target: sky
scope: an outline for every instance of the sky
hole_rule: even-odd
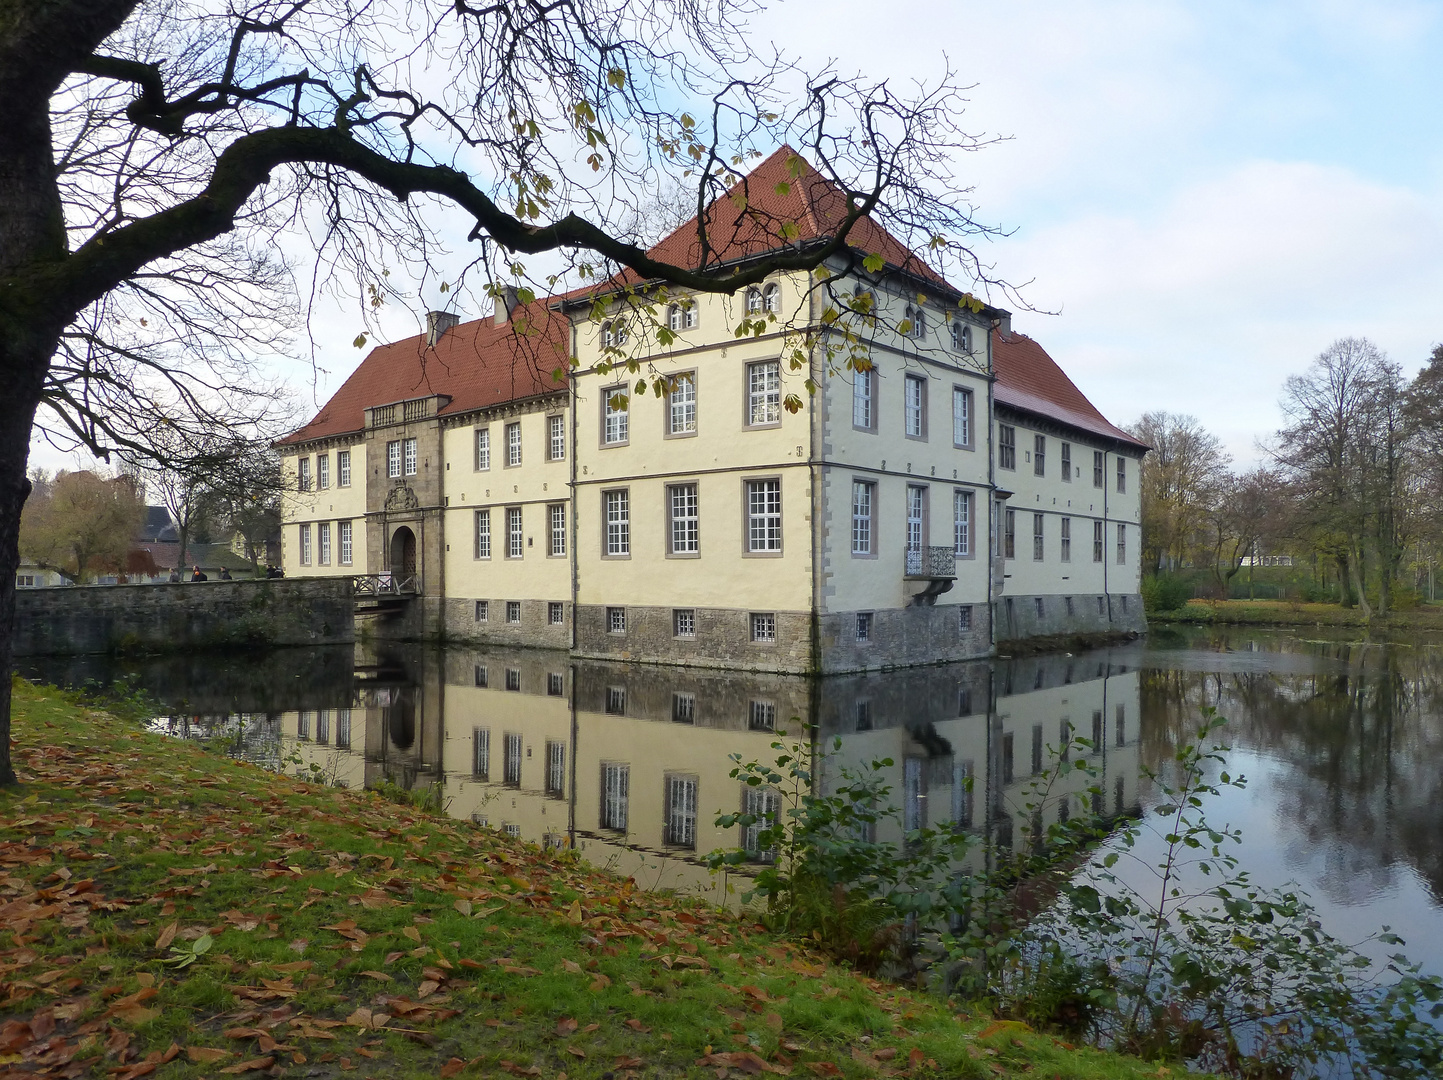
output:
[[[959,177],[972,188],[980,219],[1010,231],[980,250],[1000,278],[1024,285],[1012,326],[1038,339],[1109,419],[1126,425],[1152,409],[1191,414],[1220,437],[1240,468],[1266,458],[1265,442],[1282,421],[1277,402],[1284,381],[1340,336],[1366,336],[1413,374],[1443,334],[1443,2],[1171,2],[1167,0],[1011,0],[918,0],[897,9],[868,0],[786,0],[751,18],[754,39],[775,41],[815,67],[824,61],[903,83],[940,74],[946,58],[972,88],[963,125],[970,133],[1005,138],[958,161]],[[318,369],[300,363],[292,370],[302,412],[318,408],[359,362],[354,314],[321,302],[312,320]],[[54,468],[75,462],[37,446],[32,461]],[[388,319],[397,336],[417,332],[413,317]]]

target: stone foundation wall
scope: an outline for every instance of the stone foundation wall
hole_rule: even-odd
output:
[[[970,606],[970,628],[963,630],[959,605],[910,607],[871,612],[871,623],[866,642],[858,641],[858,612],[829,613],[819,618],[821,673],[828,674],[980,658],[990,654],[989,605],[980,603]]]
[[[338,577],[72,587],[17,590],[16,656],[118,652],[164,652],[239,647],[339,644],[355,640],[351,579]]]
[[[745,670],[807,673],[811,667],[811,619],[807,612],[775,612],[775,641],[753,642],[751,612],[732,609],[694,608],[695,634],[686,638],[674,635],[674,607],[625,606],[625,633],[611,633],[607,606],[582,604],[576,608],[576,653],[589,658],[740,668]]]
[[[1108,595],[1084,594],[1070,597],[1059,595],[1034,596],[1030,595],[1005,596],[993,605],[996,622],[996,638],[998,642],[1053,635],[1146,632],[1146,622],[1141,596],[1137,594]],[[1068,599],[1072,601],[1072,611],[1068,611]]]
[[[476,600],[450,597],[442,600],[441,621],[445,640],[466,643],[556,649],[568,649],[571,641],[572,604],[568,601],[561,602],[563,608],[562,623],[550,623],[549,601],[528,599],[513,602],[520,603],[520,622],[507,622],[507,600],[487,600],[485,621],[476,618]]]

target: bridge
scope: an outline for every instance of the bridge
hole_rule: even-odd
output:
[[[420,595],[422,590],[419,575],[412,573],[386,573],[355,575],[351,577],[353,600],[357,614],[387,613],[402,609],[408,601]]]

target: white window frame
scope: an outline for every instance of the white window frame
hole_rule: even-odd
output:
[[[331,527],[329,522],[323,522],[317,524],[317,545],[318,565],[327,566],[331,564]]]
[[[954,385],[953,392],[953,432],[954,448],[973,449],[973,408],[974,398],[972,389]]]
[[[925,439],[927,435],[926,415],[927,411],[927,380],[924,376],[909,374],[904,378],[904,435],[912,439]]]
[[[1127,458],[1119,453],[1116,457],[1116,491],[1120,494],[1125,494],[1127,486],[1126,481],[1126,464]]]
[[[489,471],[491,467],[491,456],[490,433],[489,427],[477,427],[475,431],[474,442],[475,464],[475,471]]]
[[[626,634],[626,610],[624,606],[613,606],[606,607],[607,632],[611,634]]]
[[[623,384],[603,389],[602,412],[602,446],[626,445],[629,441],[629,397]],[[619,407],[613,406],[613,400],[619,397],[626,399]]]
[[[505,430],[507,443],[507,467],[519,467],[523,462],[522,449],[522,434],[520,420],[506,424]]]
[[[565,625],[565,611],[563,602],[548,602],[548,625]]]
[[[1034,434],[1034,448],[1033,455],[1034,475],[1038,477],[1045,477],[1045,464],[1047,440],[1045,434]]]
[[[403,467],[404,475],[409,477],[417,475],[418,465],[418,450],[417,439],[413,437],[403,440]]]
[[[317,490],[329,490],[330,484],[329,453],[317,454],[316,465],[316,482]]]
[[[505,622],[509,625],[519,625],[523,619],[522,606],[519,600],[505,601]],[[514,669],[507,669],[508,683],[512,682],[510,675]],[[516,688],[519,689],[519,674]],[[509,684],[507,689],[513,689]]]
[[[1105,456],[1104,451],[1093,451],[1093,486],[1098,489],[1104,488],[1105,483]]]
[[[1126,565],[1126,553],[1127,549],[1126,540],[1126,524],[1119,522],[1116,526],[1116,565]]]
[[[603,491],[603,556],[613,558],[630,558],[630,534],[629,489],[622,488]]]
[[[780,287],[775,283],[769,283],[762,288],[762,306],[765,313],[776,314],[780,312]]]
[[[876,432],[876,411],[875,407],[876,369],[872,367],[865,371],[854,371],[853,380],[853,429],[869,432]]]
[[[698,777],[687,775],[667,775],[665,779],[665,841],[668,846],[694,849],[696,845],[697,829]]]
[[[968,355],[972,354],[971,327],[959,318],[953,320],[951,333],[953,348]]]
[[[1014,425],[998,424],[999,436],[999,468],[1014,471],[1016,467],[1016,429]]]
[[[679,608],[673,610],[673,636],[680,638],[696,638],[696,617],[694,608]]]
[[[747,529],[745,548],[747,555],[777,555],[783,551],[781,478],[746,479],[744,486],[746,525]]]
[[[473,558],[479,560],[492,558],[491,512],[489,507],[474,511],[474,529]]]
[[[553,503],[548,505],[548,524],[549,528],[548,555],[552,557],[566,556],[567,550],[566,503]]]
[[[337,486],[341,488],[349,488],[352,482],[351,451],[349,449],[337,451]]]
[[[1045,514],[1033,512],[1033,561],[1038,562],[1044,561],[1045,555]]]
[[[772,645],[777,642],[777,625],[775,612],[755,612],[750,614],[751,634],[752,643]]]
[[[629,764],[604,761],[601,765],[601,791],[600,828],[612,831],[626,833],[628,825],[629,797]]]
[[[1071,517],[1063,516],[1060,521],[1060,561],[1064,563],[1070,563],[1071,545]]]
[[[1061,478],[1063,482],[1071,483],[1073,479],[1072,452],[1072,444],[1068,441],[1061,441],[1060,454],[1060,462]]]
[[[667,485],[668,553],[672,555],[699,555],[699,486],[695,483]]]
[[[970,558],[972,554],[972,532],[975,513],[975,493],[965,489],[954,489],[954,558]]]
[[[392,440],[387,443],[387,457],[388,479],[400,478],[402,474],[401,440]]]
[[[872,481],[854,479],[852,485],[852,511],[851,554],[855,557],[875,557],[874,525],[877,485]]]
[[[1103,563],[1105,555],[1105,526],[1103,520],[1093,520],[1093,563]]]
[[[490,747],[490,730],[486,728],[473,728],[473,778],[483,780],[489,780]]]
[[[765,313],[761,289],[754,286],[748,288],[745,295],[745,302],[746,314],[752,315]]]
[[[697,428],[696,371],[690,371],[677,374],[673,378],[674,385],[667,393],[667,436],[672,437],[682,437],[696,435]]]
[[[566,443],[565,416],[561,414],[548,415],[548,461],[564,461],[566,456]]]
[[[353,564],[353,523],[348,520],[338,522],[338,540],[340,564],[348,566]]]
[[[300,565],[305,566],[311,565],[312,557],[311,524],[300,524],[299,529],[299,557]]]
[[[311,459],[307,456],[298,459],[297,468],[297,484],[299,492],[309,492],[311,488]]]
[[[747,427],[766,427],[778,425],[781,421],[781,397],[780,360],[765,360],[746,364],[747,412]]]
[[[906,489],[906,551],[920,551],[927,546],[927,516],[928,486],[909,484]]]
[[[522,507],[506,507],[507,553],[507,559],[524,559],[525,542]]]

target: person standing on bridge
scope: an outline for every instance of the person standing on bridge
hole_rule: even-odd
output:
[[[208,581],[208,575],[202,572],[201,568],[196,564],[193,569],[193,573],[190,580],[193,582],[201,582]]]

